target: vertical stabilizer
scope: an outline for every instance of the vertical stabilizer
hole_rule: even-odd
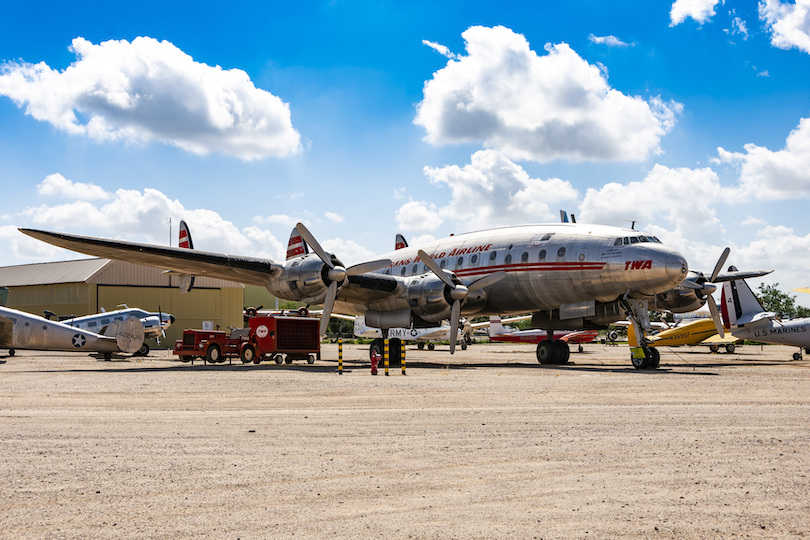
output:
[[[399,250],[408,247],[408,243],[407,242],[402,234],[398,234],[396,235],[395,246],[395,250]]]
[[[309,250],[305,242],[296,227],[292,231],[288,244],[286,259],[288,260],[298,256],[308,254]]]
[[[506,331],[502,323],[499,315],[491,315],[490,317],[489,336],[497,336],[506,333]]]
[[[750,322],[756,318],[754,316],[765,313],[764,309],[744,280],[732,280],[724,283],[721,299],[723,317],[726,327],[736,326]]]
[[[180,222],[179,233],[179,241],[178,245],[180,248],[193,249],[193,243],[189,228],[184,220]]]

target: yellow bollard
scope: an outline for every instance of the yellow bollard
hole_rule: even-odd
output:
[[[342,375],[343,367],[343,345],[342,338],[338,338],[339,357],[338,360],[338,373]]]
[[[406,355],[405,342],[404,339],[401,343],[401,369],[402,375],[406,375]]]
[[[389,376],[389,340],[385,338],[384,343],[384,347],[383,354],[384,364],[385,376]]]

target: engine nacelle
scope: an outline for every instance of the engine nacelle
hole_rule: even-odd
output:
[[[293,298],[299,301],[305,301],[311,304],[320,303],[325,297],[327,289],[331,281],[328,276],[329,267],[324,264],[314,253],[303,257],[291,259],[287,261],[280,277],[267,285],[268,290],[275,295],[285,298]],[[333,264],[342,265],[333,255],[332,257]]]
[[[654,302],[650,305],[656,309],[671,311],[674,313],[683,313],[697,310],[705,304],[707,297],[697,290],[689,288],[679,285],[674,288],[659,294],[655,295]],[[690,280],[699,283],[700,274],[690,271],[688,277],[683,281]]]
[[[406,295],[409,303],[414,313],[424,320],[430,322],[439,322],[450,317],[453,300],[449,295],[448,287],[436,275],[428,274],[414,279],[408,286]]]

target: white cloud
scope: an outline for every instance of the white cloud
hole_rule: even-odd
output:
[[[621,48],[634,46],[635,44],[627,43],[614,36],[610,35],[606,36],[595,36],[594,34],[590,34],[588,39],[592,42],[596,44],[603,45],[610,47],[621,47]]]
[[[806,53],[810,53],[810,0],[796,0],[794,4],[787,3],[783,4],[780,0],[760,0],[759,5],[759,17],[764,22],[767,29],[772,33],[771,42],[773,46],[783,49],[796,48]]]
[[[426,128],[426,142],[435,145],[469,143],[480,144],[499,151],[512,159],[548,162],[556,159],[614,161],[638,161],[660,152],[659,139],[670,130],[683,106],[673,102],[665,103],[659,98],[644,99],[625,95],[609,86],[601,70],[578,56],[567,44],[547,45],[545,56],[537,56],[523,36],[503,27],[472,27],[464,32],[467,55],[451,61],[424,84],[424,100],[419,104],[415,123]]]
[[[810,196],[810,118],[802,118],[797,127],[788,135],[784,149],[776,151],[750,143],[744,146],[745,153],[730,152],[718,147],[719,158],[712,161],[734,164],[740,171],[740,180],[739,197],[775,200]]]
[[[254,221],[261,223],[277,224],[284,225],[292,229],[299,221],[309,226],[309,222],[303,219],[283,214],[276,214],[265,217],[258,216],[254,218]]]
[[[734,17],[732,21],[732,25],[731,29],[723,30],[731,35],[741,35],[743,38],[743,40],[747,40],[749,36],[746,23],[738,17]]]
[[[670,27],[683,23],[689,16],[701,25],[711,19],[716,13],[714,9],[718,3],[721,3],[725,0],[676,0],[672,5],[670,13],[671,22]]]
[[[294,154],[301,150],[300,136],[292,126],[289,106],[276,96],[255,87],[246,73],[237,69],[228,70],[199,63],[169,42],[139,36],[132,41],[108,41],[95,45],[82,38],[75,38],[70,49],[77,55],[77,60],[61,73],[43,63],[7,62],[0,69],[0,94],[10,98],[29,115],[73,135],[83,135],[99,140],[121,140],[141,143],[156,141],[175,146],[196,154],[219,152],[245,160]]]
[[[727,188],[722,188],[716,173],[709,168],[699,169],[678,168],[673,169],[657,164],[643,181],[625,184],[609,183],[599,189],[589,188],[580,207],[580,222],[619,225],[623,219],[637,220],[639,228],[657,235],[664,241],[676,247],[694,239],[721,238],[724,230],[717,217],[714,206]]]
[[[748,217],[740,222],[740,225],[764,225],[767,223],[763,219],[752,216],[749,215]]]
[[[440,54],[450,59],[458,59],[459,56],[451,52],[448,47],[437,43],[426,40],[422,40],[422,43],[433,49]]]
[[[90,200],[104,200],[112,198],[112,194],[107,192],[100,187],[93,184],[79,183],[75,183],[66,179],[59,173],[48,175],[37,187],[38,193],[42,195],[89,201]]]
[[[344,240],[339,237],[322,241],[322,247],[327,251],[335,254],[347,267],[358,263],[375,259],[374,258],[376,254],[351,240]]]
[[[332,212],[325,212],[324,216],[331,221],[335,222],[336,223],[342,223],[344,220],[343,216],[340,215]]]
[[[579,195],[569,182],[554,178],[546,180],[531,178],[525,170],[494,149],[475,152],[470,164],[463,167],[449,166],[438,168],[425,167],[424,171],[433,183],[447,185],[451,191],[451,201],[439,210],[435,205],[414,201],[405,204],[397,212],[397,224],[403,230],[433,231],[447,219],[466,230],[471,230],[522,223],[536,223],[556,220],[557,204],[576,200]]]
[[[434,204],[414,201],[410,201],[398,209],[395,215],[397,225],[399,229],[406,231],[430,231],[436,229],[443,223],[443,219]]]

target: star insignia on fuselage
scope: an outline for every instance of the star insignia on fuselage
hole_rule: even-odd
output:
[[[73,336],[72,340],[74,347],[79,348],[83,347],[86,341],[86,339],[83,335],[79,334],[77,334]]]

